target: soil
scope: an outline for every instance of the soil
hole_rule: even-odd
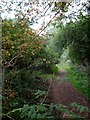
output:
[[[70,103],[72,102],[76,102],[77,104],[85,106],[89,106],[89,102],[87,101],[87,97],[82,93],[80,91],[73,87],[71,83],[70,83],[66,80],[67,76],[67,72],[63,70],[58,73],[60,74],[54,75],[59,79],[60,79],[59,81],[51,80],[49,80],[49,84],[52,83],[49,93],[51,100],[52,103],[57,104],[62,104],[68,107],[70,110],[74,108],[72,108],[70,107]],[[82,113],[82,117],[88,118],[90,117],[88,113],[85,111]],[[76,114],[79,114],[79,110],[78,113]]]

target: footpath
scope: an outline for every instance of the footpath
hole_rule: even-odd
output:
[[[88,107],[89,104],[87,100],[87,97],[78,90],[71,85],[71,83],[70,83],[66,80],[67,78],[67,73],[66,71],[62,71],[57,75],[55,76],[60,79],[59,81],[51,80],[50,79],[49,83],[52,83],[51,86],[49,93],[51,100],[52,103],[57,104],[62,104],[68,107],[69,109],[70,107],[70,103],[75,102],[80,105],[82,105]],[[83,117],[87,117],[88,116],[89,118],[89,115],[85,110],[82,114]],[[79,114],[79,111],[78,112]]]

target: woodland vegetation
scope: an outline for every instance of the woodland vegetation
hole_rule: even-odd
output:
[[[89,11],[90,7],[88,3],[82,5],[84,9],[78,10],[79,16],[74,13],[70,15],[66,16],[66,14],[69,10],[69,8],[73,4],[64,2],[49,2],[47,1],[42,3],[42,6],[46,6],[45,13],[40,13],[39,9],[34,9],[35,14],[33,14],[33,7],[36,3],[29,1],[24,3],[22,2],[15,3],[12,1],[8,3],[6,2],[2,2],[1,6],[7,6],[7,8],[3,8],[3,12],[9,12],[13,11],[13,7],[14,3],[19,9],[15,9],[15,13],[16,17],[14,19],[2,17],[2,55],[3,75],[4,83],[2,87],[2,120],[21,120],[42,119],[40,118],[46,119],[51,118],[55,119],[59,117],[57,111],[61,112],[61,119],[64,113],[68,114],[72,118],[81,118],[81,116],[76,114],[72,111],[68,110],[66,106],[62,104],[58,105],[51,102],[48,94],[50,85],[47,81],[52,79],[57,80],[57,77],[53,76],[60,72],[60,70],[66,70],[68,75],[67,79],[72,85],[86,96],[89,102],[90,98],[89,90],[90,68],[90,14],[83,14],[83,12]],[[44,27],[43,24],[39,31],[33,29],[32,27],[40,18],[46,14],[49,9],[51,10],[49,14],[50,16],[53,12],[55,14],[50,21]],[[71,104],[82,112],[87,108],[74,103]],[[29,8],[31,4],[32,7],[26,11],[23,9]],[[38,1],[37,5],[41,5]],[[87,112],[90,112],[89,108]],[[23,13],[22,8],[24,11]],[[68,20],[66,20],[69,19],[69,23]],[[80,3],[78,6],[79,7]]]

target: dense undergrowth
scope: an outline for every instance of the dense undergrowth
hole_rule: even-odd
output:
[[[86,72],[77,67],[72,67],[68,69],[67,70],[68,74],[68,78],[70,82],[71,82],[73,86],[77,88],[77,89],[83,93],[89,98],[90,98],[90,96],[88,96],[88,78]]]

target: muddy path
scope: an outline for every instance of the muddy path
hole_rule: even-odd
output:
[[[75,102],[80,105],[87,106],[88,106],[88,104],[87,97],[71,85],[71,83],[70,83],[66,80],[67,76],[67,72],[65,71],[60,71],[60,72],[58,75],[54,75],[58,78],[60,78],[60,79],[59,81],[51,80],[50,79],[49,84],[52,83],[49,93],[51,100],[52,103],[57,104],[61,104],[65,105],[69,108],[70,103]],[[84,117],[89,117],[87,112],[86,114],[84,111]]]

